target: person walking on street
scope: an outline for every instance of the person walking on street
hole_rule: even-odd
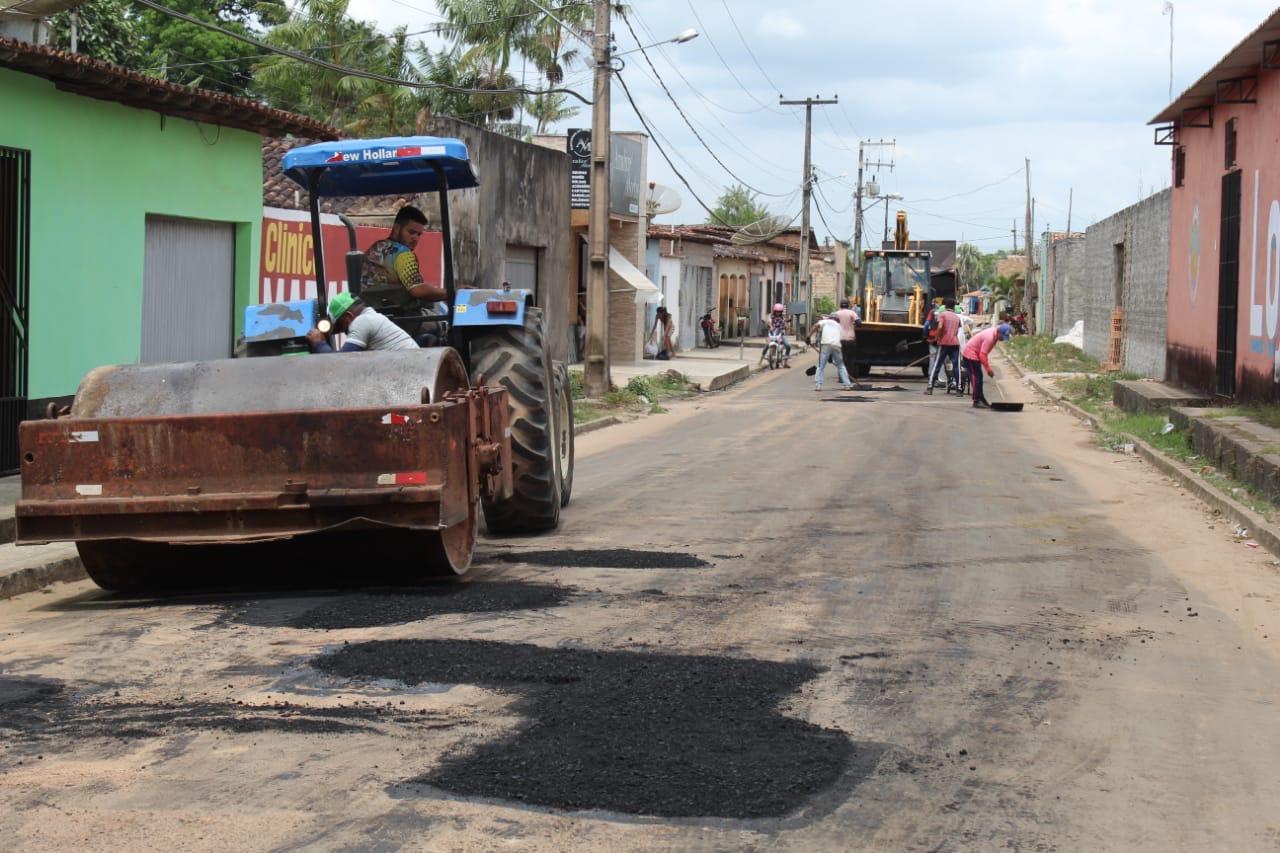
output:
[[[852,387],[842,354],[841,337],[841,324],[829,316],[824,316],[815,327],[815,335],[821,344],[815,379],[815,392],[822,392],[823,376],[827,363],[833,363],[837,367],[840,381],[843,389],[848,390]]]
[[[959,356],[960,348],[958,334],[962,324],[958,315],[954,313],[955,300],[948,297],[941,311],[936,314],[935,321],[938,333],[937,338],[939,354],[935,361],[926,386],[925,393],[931,395],[938,380],[938,375],[948,361],[952,366],[950,376],[958,380],[959,370]]]
[[[962,352],[963,359],[972,390],[974,408],[991,408],[983,393],[983,370],[992,379],[995,375],[989,360],[989,355],[999,341],[1008,340],[1012,332],[1010,325],[1003,323],[996,327],[986,329],[970,338]]]
[[[847,373],[855,378],[854,384],[856,388],[857,365],[856,360],[856,327],[861,321],[860,317],[851,307],[850,300],[846,298],[840,301],[840,308],[831,316],[839,323],[841,330],[841,355]]]

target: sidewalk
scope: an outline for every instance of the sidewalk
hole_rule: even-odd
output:
[[[764,339],[759,339],[759,345],[753,345],[752,339],[748,339],[739,359],[739,347],[726,345],[716,349],[695,349],[681,352],[669,360],[648,359],[638,362],[610,364],[614,385],[622,386],[634,376],[651,376],[674,370],[686,376],[694,387],[703,392],[720,390],[746,378],[752,373],[761,370],[760,356]],[[792,358],[807,350],[805,344],[793,343]]]
[[[80,580],[86,576],[73,543],[57,543],[40,546],[14,546],[14,505],[20,494],[20,478],[16,477],[0,477],[0,600],[38,590],[55,582]]]

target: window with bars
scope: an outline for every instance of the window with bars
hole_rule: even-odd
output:
[[[1224,169],[1231,169],[1236,165],[1237,153],[1237,118],[1233,118],[1228,120],[1225,127],[1224,164]]]
[[[1185,184],[1186,162],[1186,151],[1185,146],[1177,146],[1175,150],[1174,159],[1174,183],[1175,187],[1181,187]]]

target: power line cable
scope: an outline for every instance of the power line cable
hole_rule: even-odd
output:
[[[765,79],[781,97],[781,89],[769,76],[761,64],[752,50],[748,41],[743,34],[734,16],[730,10],[727,0],[721,0],[722,5],[734,28],[747,51],[752,61]]]
[[[726,113],[737,115],[752,115],[764,111],[769,108],[759,106],[741,110],[723,105],[708,96],[699,89],[686,77],[677,64],[673,61],[659,43],[656,47],[657,52],[666,60],[668,64],[698,98],[716,109]],[[653,42],[659,41],[636,9],[632,8],[629,12]]]
[[[655,145],[672,171],[690,193],[698,204],[706,211],[711,218],[726,226],[735,227],[723,219],[701,199],[683,175],[675,166],[665,149],[658,141],[657,136],[653,131],[636,103],[622,74],[619,70],[613,74],[620,84],[629,103],[638,119],[654,140]]]
[[[743,179],[727,166],[710,146],[692,123],[689,118],[660,75],[644,47],[626,15],[621,16],[638,48],[663,91],[681,117],[702,146],[721,167],[728,174],[741,185],[754,192],[758,195],[776,198],[786,197],[787,193],[772,193],[759,189]]]
[[[981,191],[1004,183],[1010,180],[1017,175],[1022,174],[1024,170],[1022,166],[1014,170],[1014,171],[1002,178],[974,189],[940,198],[926,199],[920,199],[919,202],[924,203],[935,203],[949,200],[974,194]]]
[[[753,100],[763,108],[780,115],[788,115],[788,111],[778,109],[759,100],[745,85],[721,53],[694,7],[692,0],[686,0],[688,7],[698,22],[703,36],[705,37],[722,64],[742,90]]]
[[[252,45],[266,51],[342,74],[415,89],[436,89],[474,95],[517,94],[533,95],[550,94],[568,94],[590,106],[592,101],[571,89],[557,87],[543,90],[535,90],[524,87],[485,89],[452,86],[444,84],[406,80],[388,75],[362,70],[315,58],[291,49],[280,48],[162,5],[152,0],[133,0],[137,3],[153,10]]]

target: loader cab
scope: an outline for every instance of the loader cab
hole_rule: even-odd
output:
[[[927,302],[931,295],[931,255],[930,251],[885,249],[881,250],[869,250],[864,253],[865,282],[868,293],[876,299],[878,304],[878,318],[881,322],[902,323],[914,323],[913,306],[922,298]]]

